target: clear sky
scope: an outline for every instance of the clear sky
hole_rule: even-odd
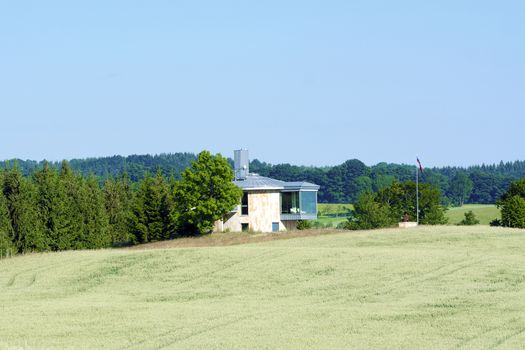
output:
[[[370,165],[381,161],[411,163],[418,154],[424,166],[466,165],[525,159],[525,1],[443,0],[437,1],[329,1],[256,1],[98,0],[80,1],[0,0],[0,159],[12,158],[57,160],[83,157],[209,150],[231,157],[233,148],[249,148],[251,157],[273,163],[285,162],[308,165],[334,165],[355,157]]]

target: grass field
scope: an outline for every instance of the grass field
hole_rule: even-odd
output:
[[[494,205],[467,204],[460,207],[455,207],[447,209],[446,215],[449,219],[449,224],[457,224],[464,219],[464,214],[470,210],[472,210],[482,225],[487,225],[493,220],[497,218],[501,218],[500,210]]]
[[[344,232],[281,240],[275,235],[254,235],[253,240],[262,242],[243,245],[142,250],[130,249],[34,254],[0,261],[0,348],[29,349],[162,349],[166,348],[189,349],[337,349],[360,348],[385,349],[467,348],[471,349],[524,348],[525,337],[525,231],[481,226],[469,227],[441,226],[405,230],[393,229],[363,232]],[[203,239],[152,244],[144,248],[201,245]],[[218,239],[228,244],[237,239],[222,234]]]

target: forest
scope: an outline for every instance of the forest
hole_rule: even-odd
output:
[[[369,166],[356,159],[350,159],[339,165],[320,167],[285,164],[270,164],[256,159],[250,162],[250,171],[262,175],[286,181],[309,181],[321,186],[318,197],[320,203],[354,203],[362,192],[377,191],[390,185],[395,180],[403,181],[414,180],[416,167],[404,164],[382,163]],[[458,167],[425,168],[419,181],[435,185],[441,191],[443,204],[448,205],[461,205],[466,203],[485,204],[494,204],[508,188],[511,182],[525,177],[525,160],[504,163],[472,166],[464,168]],[[108,178],[115,178],[125,174],[131,182],[135,183],[141,180],[148,174],[154,174],[158,171],[167,178],[179,180],[183,171],[197,158],[194,153],[166,153],[168,154],[117,156],[70,160],[69,164],[72,170],[84,176],[95,176],[101,184]],[[44,161],[20,160],[0,161],[0,168],[9,168],[16,164],[24,175],[29,176],[43,167]],[[48,167],[60,169],[60,162],[49,162]],[[228,158],[231,166],[234,162]]]
[[[227,159],[203,150],[180,175],[180,179],[164,176],[160,169],[155,173],[144,172],[140,180],[133,182],[125,172],[115,177],[109,176],[101,183],[100,178],[93,175],[85,176],[72,168],[69,162],[63,161],[57,169],[55,164],[44,163],[29,175],[24,175],[17,165],[0,171],[0,256],[35,251],[58,251],[74,249],[91,249],[151,242],[175,238],[182,235],[191,235],[211,232],[215,221],[230,211],[240,200],[243,192],[232,183],[233,172]]]

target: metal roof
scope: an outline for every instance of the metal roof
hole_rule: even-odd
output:
[[[266,177],[251,173],[247,175],[245,180],[235,180],[234,184],[244,190],[272,190],[289,191],[312,190],[317,191],[320,187],[320,186],[307,182],[303,181],[295,182],[287,182]]]
[[[285,182],[284,191],[301,190],[315,190],[315,191],[319,190],[320,186],[315,184],[304,181],[301,181],[297,182]]]
[[[234,184],[244,190],[283,190],[286,182],[262,176],[255,174],[248,174],[245,180],[235,180]]]

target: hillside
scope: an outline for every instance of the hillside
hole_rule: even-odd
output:
[[[525,231],[486,227],[423,227],[412,230],[393,229],[363,232],[349,232],[230,246],[137,250],[75,251],[27,255],[0,261],[0,348],[49,349],[106,348],[111,349],[224,349],[269,348],[273,349],[392,348],[396,349],[425,348],[520,348],[525,342]]]

